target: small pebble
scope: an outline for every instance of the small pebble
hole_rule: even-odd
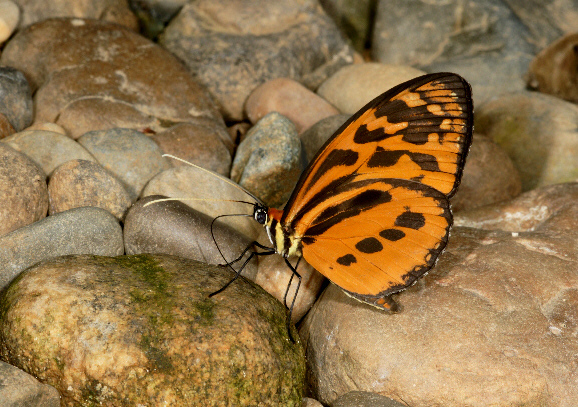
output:
[[[15,150],[7,144],[0,142],[0,236],[37,221],[45,217],[48,209],[48,195],[45,172],[25,155]]]
[[[320,120],[333,115],[339,114],[339,111],[329,103],[296,81],[288,78],[279,78],[268,81],[256,88],[249,96],[245,104],[245,109],[249,118],[252,123],[256,123],[267,114],[274,111],[279,113],[291,120],[295,124],[298,134],[302,133]]]

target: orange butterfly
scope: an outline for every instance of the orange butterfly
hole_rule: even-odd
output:
[[[294,274],[298,279],[297,291],[302,278],[286,258],[293,256],[303,257],[312,266],[354,298],[380,308],[395,310],[396,305],[389,296],[406,288],[431,269],[447,243],[452,220],[449,198],[456,192],[472,139],[473,125],[473,103],[470,86],[462,77],[452,73],[436,73],[422,76],[403,83],[380,95],[355,114],[323,145],[302,175],[283,211],[267,207],[259,202],[254,204],[253,218],[266,228],[272,248],[255,243],[263,252],[251,251],[251,256],[277,253],[283,256]],[[239,260],[251,249],[247,248],[240,257],[229,264]],[[296,293],[289,310],[293,309]]]

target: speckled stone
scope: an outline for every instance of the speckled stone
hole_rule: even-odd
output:
[[[262,119],[249,131],[237,150],[231,171],[231,179],[253,193],[269,206],[277,207],[283,205],[288,199],[301,174],[302,167],[301,144],[294,125],[291,121],[276,112],[271,112]]]
[[[96,162],[75,159],[68,161],[56,168],[52,174],[48,185],[49,199],[49,216],[58,213],[74,208],[86,206],[98,207],[107,210],[118,219],[122,220],[131,203],[129,194],[118,179]]]
[[[41,263],[29,269],[5,291],[0,301],[0,356],[11,363],[24,368],[40,380],[57,388],[62,396],[62,406],[95,405],[119,406],[124,405],[230,405],[299,407],[302,397],[305,361],[301,344],[289,341],[285,323],[285,310],[278,302],[257,286],[242,279],[237,280],[222,293],[210,298],[209,294],[230,280],[233,274],[219,267],[167,255],[149,255],[109,257],[83,255],[62,257]]]
[[[45,217],[48,209],[48,196],[45,173],[31,159],[4,143],[0,143],[0,236],[39,220]]]
[[[353,50],[344,40],[334,22],[324,13],[317,0],[304,0],[297,2],[290,0],[257,0],[240,2],[236,0],[201,0],[187,3],[168,26],[159,39],[161,44],[180,58],[207,88],[219,103],[222,113],[227,120],[237,121],[242,119],[244,103],[254,88],[270,79],[288,77],[296,80],[310,89],[316,88],[323,80],[340,67],[353,61]]]

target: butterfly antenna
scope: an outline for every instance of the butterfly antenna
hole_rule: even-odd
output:
[[[168,154],[164,154],[161,156],[170,158],[184,163],[195,168],[218,178],[224,182],[242,191],[253,199],[262,205],[262,201],[254,195],[239,185],[228,178],[202,167],[197,165],[175,156]]]
[[[169,198],[162,198],[156,199],[146,203],[143,207],[149,206],[149,205],[161,202],[170,201],[202,201],[227,202],[242,203],[254,206],[256,204],[253,202],[247,202],[249,201],[236,200],[216,199],[210,198],[187,198],[171,197]],[[233,216],[252,216],[248,215],[242,214],[244,215],[230,215]]]

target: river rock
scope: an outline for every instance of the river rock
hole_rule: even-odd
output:
[[[433,270],[416,284],[396,297],[403,309],[399,313],[389,314],[351,299],[333,284],[329,286],[307,316],[300,332],[307,345],[308,379],[314,397],[323,403],[332,404],[338,396],[354,390],[370,391],[413,406],[488,406],[535,405],[565,407],[573,406],[578,396],[575,371],[568,369],[568,363],[578,351],[577,330],[578,246],[578,183],[568,183],[532,191],[506,203],[474,209],[472,215],[458,223],[469,227],[454,227],[446,250]]]
[[[124,253],[121,227],[117,219],[110,213],[104,209],[92,207],[81,207],[62,212],[45,218],[0,237],[0,290],[24,270],[40,261],[69,254],[91,254],[112,256]]]
[[[49,215],[55,214],[79,207],[89,206],[102,208],[108,211],[119,220],[123,220],[126,210],[131,206],[131,200],[129,194],[118,179],[96,162],[81,160],[70,160],[56,168],[52,174],[48,185],[49,199]]]
[[[315,89],[325,78],[341,66],[353,62],[353,51],[343,39],[334,23],[323,11],[316,0],[307,0],[296,2],[289,0],[271,2],[266,0],[239,2],[235,0],[201,0],[186,4],[168,26],[160,38],[160,43],[184,61],[220,104],[221,111],[227,120],[237,121],[242,119],[245,100],[258,85],[275,78],[286,77],[294,79],[311,89]]]
[[[25,130],[1,140],[31,158],[35,163],[43,169],[46,174],[50,175],[55,168],[64,163],[70,160],[77,159],[88,161],[96,161],[94,157],[84,148],[81,145],[65,135],[57,132],[44,130]]]
[[[265,116],[249,131],[237,150],[231,170],[231,179],[239,184],[259,198],[270,207],[280,207],[288,200],[300,176],[302,169],[301,144],[294,124],[288,119],[276,112],[272,112]]]
[[[141,132],[131,129],[114,128],[114,129],[88,132],[79,138],[78,142],[94,156],[100,164],[119,179],[128,192],[131,200],[135,201],[148,181],[162,171],[170,168],[170,163],[167,159],[162,157],[162,152],[157,144]]]
[[[41,21],[18,32],[5,47],[0,58],[0,63],[17,68],[24,73],[35,93],[35,121],[56,123],[65,128],[70,136],[75,139],[88,131],[108,129],[120,127],[158,133],[179,123],[200,120],[212,120],[224,129],[224,123],[214,103],[206,91],[174,56],[151,41],[119,25],[91,19],[69,18],[60,18]]]
[[[4,143],[0,143],[0,236],[39,220],[45,217],[48,209],[48,196],[45,173],[31,159]]]
[[[226,405],[300,406],[303,391],[304,359],[301,343],[291,343],[286,329],[284,308],[263,290],[245,280],[237,280],[220,295],[209,298],[208,294],[225,284],[234,275],[218,267],[172,256],[151,255],[109,257],[83,255],[61,257],[33,266],[5,291],[0,302],[0,355],[14,365],[24,368],[43,382],[57,387],[62,397],[61,406],[96,405]]]

